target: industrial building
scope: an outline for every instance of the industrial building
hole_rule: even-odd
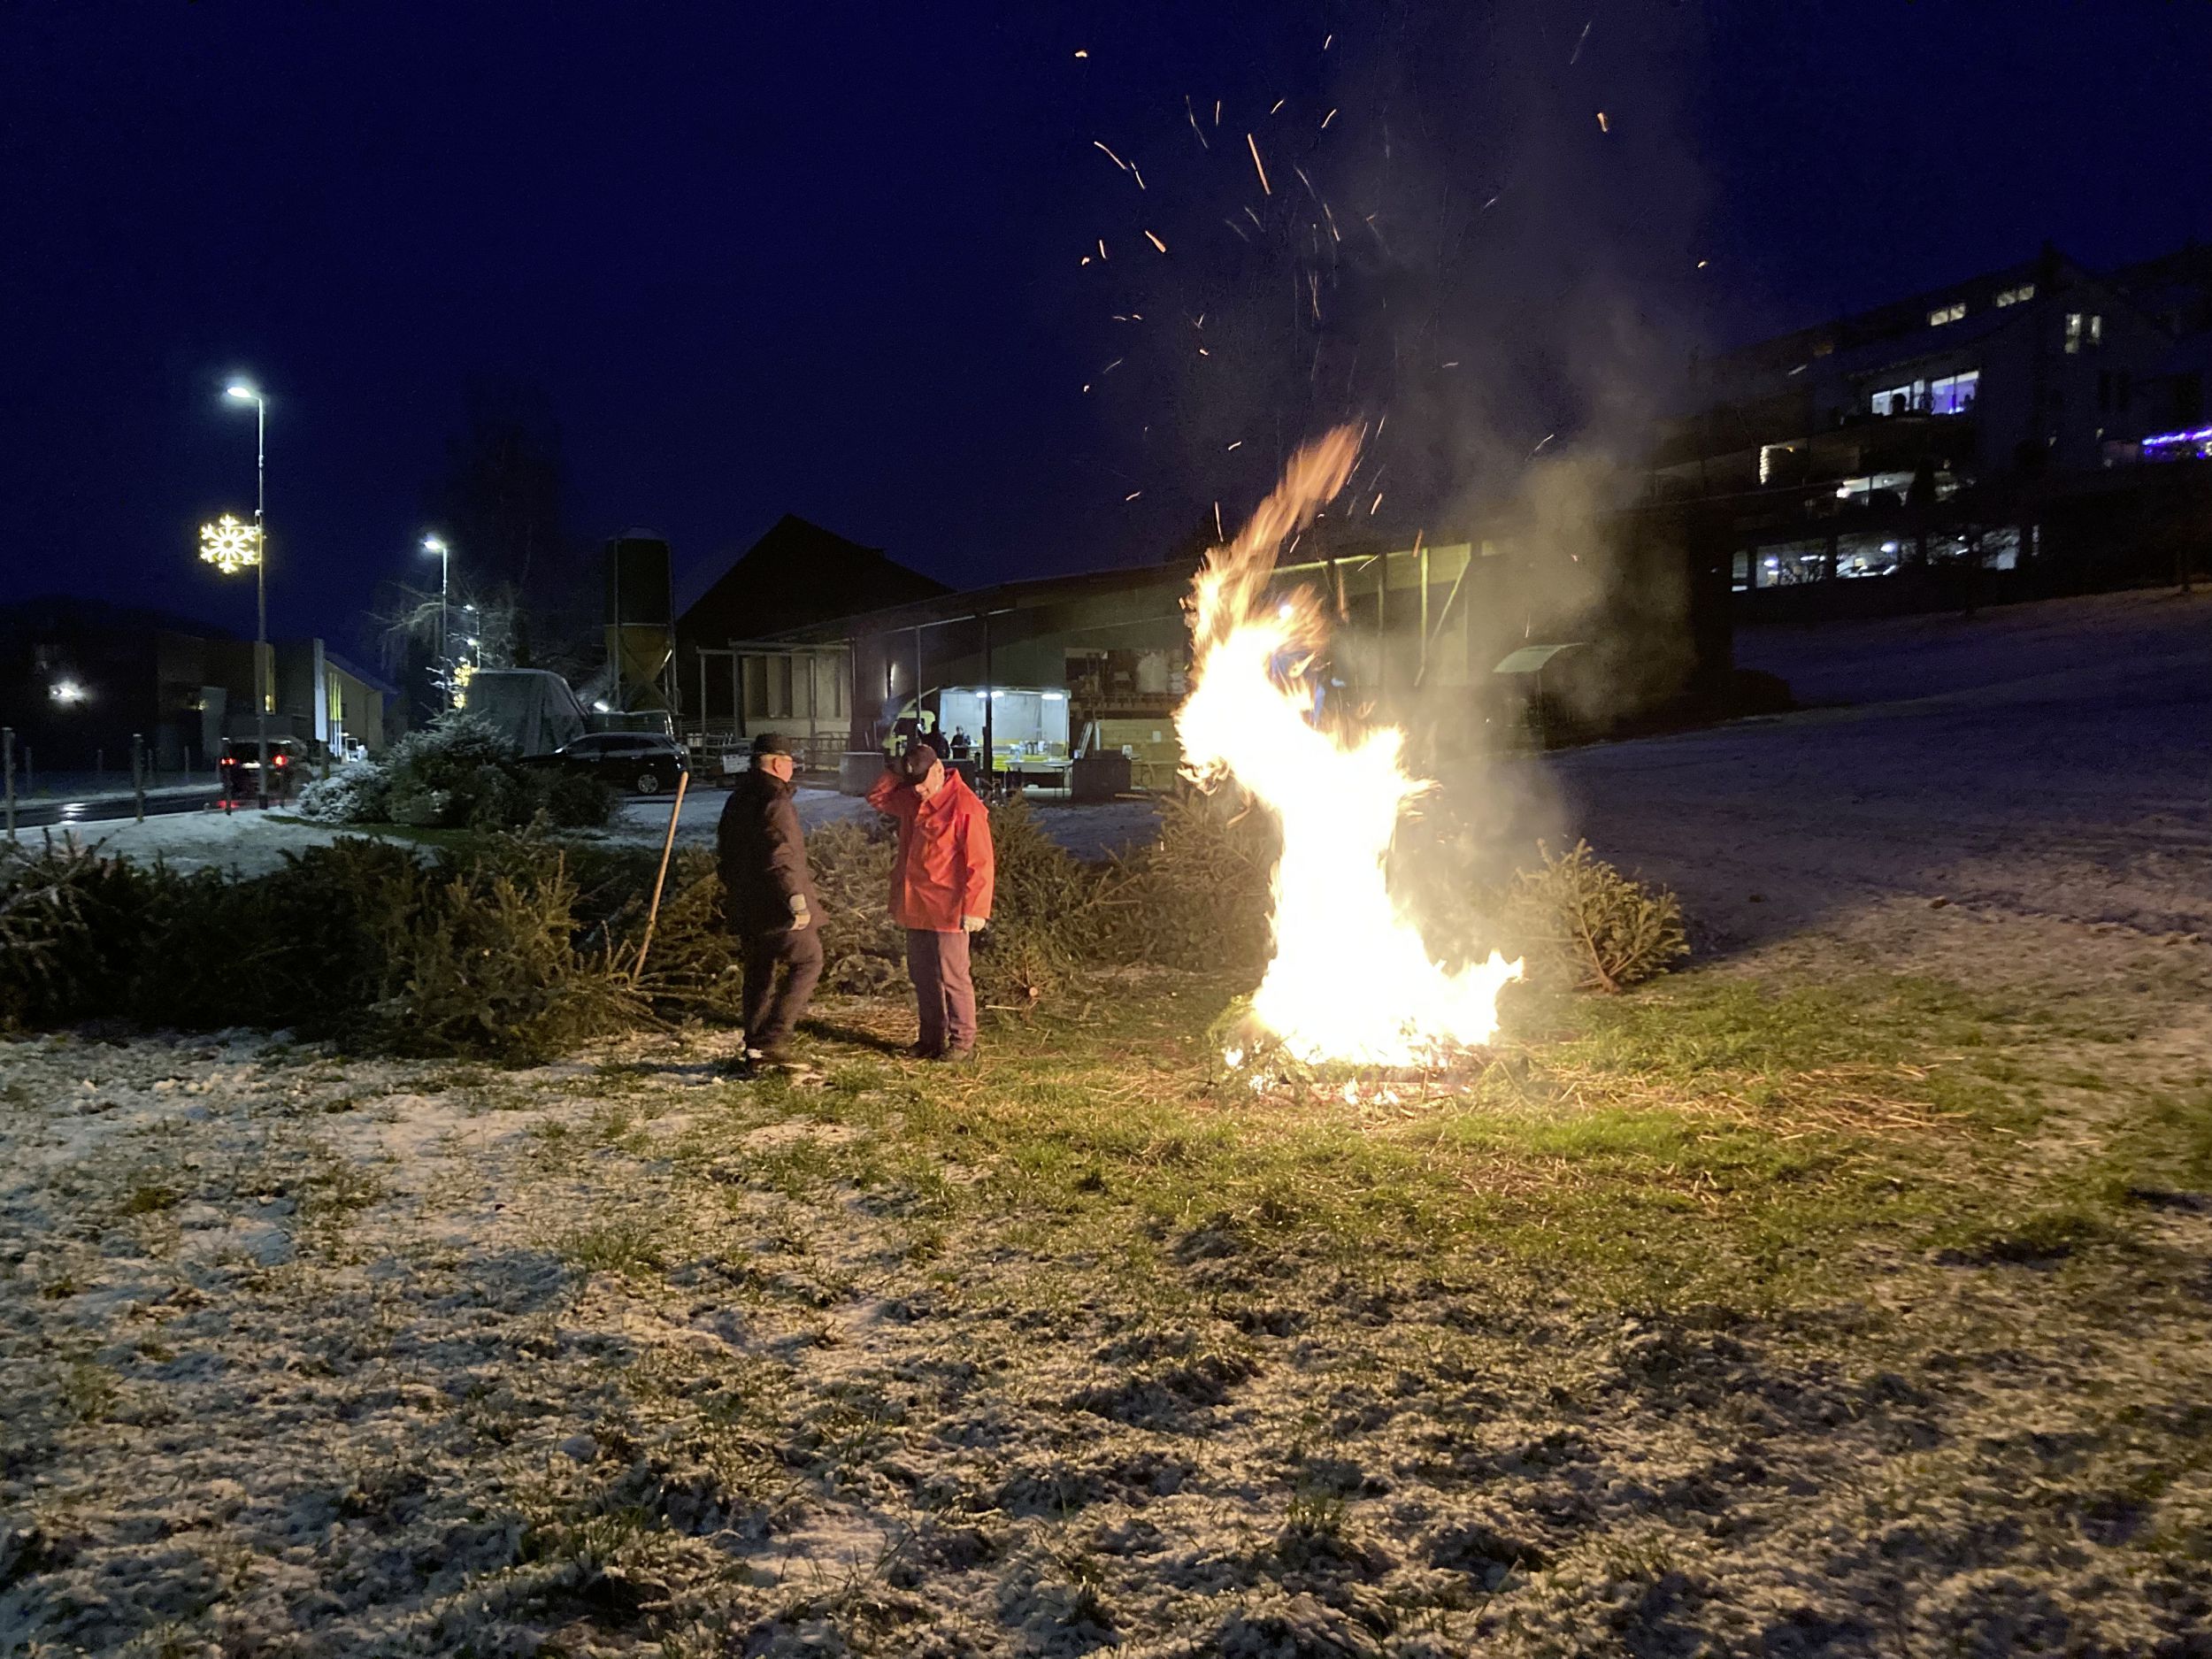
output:
[[[57,772],[128,771],[134,736],[156,772],[176,773],[210,770],[225,738],[255,734],[253,644],[181,618],[90,600],[51,596],[0,609],[0,723],[14,728],[17,742]],[[396,688],[330,650],[320,638],[272,641],[270,735],[308,740],[335,754],[384,747],[386,708]]]
[[[1499,522],[1489,534],[1393,546],[1315,526],[1279,569],[1278,584],[1313,588],[1336,617],[1329,658],[1319,666],[1320,718],[1342,711],[1405,725],[1417,753],[1432,757],[1527,734],[1543,741],[1623,729],[1723,699],[1730,670],[1726,565],[1695,534],[1694,516],[1661,508],[1602,518],[1578,549],[1529,526]],[[1024,580],[932,597],[803,626],[747,648],[742,661],[789,661],[794,684],[809,687],[817,726],[843,717],[849,783],[864,780],[882,744],[908,724],[931,729],[996,775],[1048,789],[1086,794],[1085,757],[1113,757],[1089,787],[1166,788],[1180,765],[1172,714],[1187,692],[1191,646],[1183,606],[1196,565],[1180,558],[1166,564]],[[747,706],[744,728],[787,728],[787,718]]]

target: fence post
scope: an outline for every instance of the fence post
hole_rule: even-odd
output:
[[[16,841],[16,798],[14,750],[14,734],[12,727],[0,727],[0,769],[4,771],[4,810],[6,836],[11,844]]]
[[[142,733],[134,733],[132,739],[132,772],[137,822],[142,824],[145,817],[145,797],[144,759]]]

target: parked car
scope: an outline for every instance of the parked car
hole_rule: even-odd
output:
[[[614,786],[641,794],[671,793],[689,765],[686,749],[670,737],[650,733],[595,733],[580,736],[551,753],[532,757],[533,761],[584,772]]]
[[[257,786],[259,765],[258,739],[255,737],[225,737],[219,762],[219,775],[224,798],[234,801],[256,799],[261,792]],[[312,775],[309,746],[300,739],[273,736],[268,741],[272,777],[266,793],[271,799],[287,799]]]

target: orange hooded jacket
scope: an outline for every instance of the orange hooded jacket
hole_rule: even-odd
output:
[[[988,919],[994,897],[995,855],[987,809],[958,775],[948,771],[942,789],[926,803],[915,787],[887,772],[869,792],[869,803],[897,819],[898,848],[891,879],[890,909],[895,920],[910,930],[952,933],[962,931],[964,916]]]

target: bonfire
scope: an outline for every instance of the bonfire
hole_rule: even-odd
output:
[[[1233,541],[1209,552],[1187,602],[1194,640],[1193,687],[1176,717],[1187,774],[1206,788],[1233,780],[1279,820],[1282,849],[1272,879],[1271,957],[1252,1004],[1252,1020],[1293,1059],[1394,1069],[1439,1066],[1490,1041],[1497,1029],[1496,995],[1523,968],[1497,954],[1455,971],[1432,959],[1417,924],[1390,891],[1385,863],[1402,809],[1434,785],[1407,772],[1401,729],[1317,722],[1314,666],[1329,638],[1325,611],[1310,588],[1280,595],[1272,584],[1279,549],[1346,485],[1359,448],[1358,434],[1341,426],[1298,451],[1278,485]]]

